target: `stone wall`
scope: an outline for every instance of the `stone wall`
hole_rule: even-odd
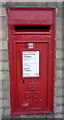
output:
[[[56,9],[56,34],[55,41],[56,45],[55,50],[55,74],[54,91],[54,114],[45,114],[25,115],[15,116],[13,117],[28,118],[62,118],[62,109],[63,105],[62,102],[62,86],[64,90],[64,85],[62,83],[62,2],[43,2],[41,1],[43,0],[38,0],[42,2],[35,2],[33,1],[35,0],[32,0],[32,2],[21,2],[21,0],[18,3],[18,0],[11,0],[11,3],[10,0],[5,0],[2,2],[0,2],[0,118],[3,117],[11,117],[11,113],[10,98],[10,84],[9,71],[9,67],[8,50],[8,20],[7,7],[13,6],[14,7],[18,7],[16,6],[21,7],[55,7]],[[64,67],[64,64],[63,65]],[[64,101],[64,98],[63,99]]]

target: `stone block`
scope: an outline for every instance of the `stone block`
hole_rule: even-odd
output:
[[[10,90],[10,83],[7,79],[7,81],[2,81],[2,89],[3,91]]]
[[[63,107],[64,105],[64,98],[63,96],[62,101]]]
[[[0,1],[2,4],[7,2],[6,1],[6,0],[1,1],[3,0],[0,0]]]
[[[2,50],[0,50],[0,61],[2,61]]]
[[[8,109],[2,109],[2,117],[5,117],[6,115],[6,117],[11,114],[10,108]]]
[[[58,17],[62,17],[62,7],[58,7],[57,9],[57,13],[56,16]]]
[[[58,4],[55,6],[59,7],[57,8],[62,7],[62,2],[61,1],[56,3]]]
[[[2,71],[0,71],[0,80],[2,80]]]
[[[4,62],[3,60],[2,64],[2,68],[3,72],[4,70],[9,71],[9,63],[8,62]]]
[[[10,100],[10,91],[9,90],[7,91],[3,90],[5,91],[2,91],[2,99],[5,100]]]
[[[56,88],[55,87],[54,92],[55,97],[62,97],[62,89],[60,88]]]
[[[56,2],[56,0],[51,1],[53,0],[44,0],[46,1],[42,0],[23,0],[25,1],[21,0],[17,0],[17,2],[37,2],[35,3],[40,2]]]
[[[54,100],[55,106],[62,105],[62,97],[54,97]]]
[[[2,100],[2,89],[0,92],[0,100]]]
[[[64,88],[64,77],[62,80],[62,88]],[[64,92],[64,91],[63,90],[63,92]]]
[[[58,17],[56,17],[56,29],[61,30],[62,30],[62,16]]]
[[[55,88],[62,88],[62,80],[55,80]]]
[[[62,105],[60,106],[56,106],[54,109],[54,113],[62,113]]]
[[[2,70],[2,61],[0,61],[0,70]]]
[[[6,2],[11,2],[9,3],[16,2],[17,2],[17,0],[6,0]]]
[[[55,74],[55,78],[59,78],[62,79],[62,69],[60,70],[56,69]]]
[[[64,60],[64,49],[62,52],[62,57]],[[63,60],[62,62],[64,62]]]
[[[1,45],[0,43],[0,47],[1,51],[3,49],[5,49],[3,50],[8,49],[8,45],[7,41],[0,41]]]
[[[4,41],[8,40],[8,32],[7,28],[3,29],[5,28],[1,29],[3,28],[0,28],[0,40],[6,40]]]
[[[8,51],[6,50],[2,50],[2,61],[8,61],[8,57],[9,59],[8,55]],[[0,57],[0,59],[1,59],[1,58]]]
[[[1,72],[0,70],[0,80],[9,80],[10,79],[9,77],[9,73],[10,72],[6,71]]]
[[[62,48],[62,40],[58,41],[56,39],[56,49],[58,49]]]
[[[64,120],[64,114],[63,112],[62,117]]]
[[[0,16],[7,16],[7,13],[6,8],[2,7],[0,7]]]
[[[63,115],[64,113],[64,106],[63,104],[62,109]]]
[[[2,2],[0,0],[0,7],[2,7]]]
[[[2,28],[0,28],[0,40],[2,40]]]
[[[62,50],[58,50],[57,52],[56,50],[56,58],[62,58]]]
[[[2,17],[0,17],[0,28],[2,28]]]
[[[62,66],[64,66],[64,63],[62,63],[62,59],[56,59],[55,62],[55,68],[60,69],[62,69]]]
[[[48,4],[44,1],[45,2],[25,2],[29,4],[26,4],[30,7],[31,6],[35,7],[35,6],[39,7],[43,7],[47,5]],[[24,4],[25,4],[25,3],[24,2]]]
[[[0,90],[2,90],[2,80],[0,80]]]
[[[2,120],[2,109],[0,109],[0,120]]]
[[[0,109],[2,109],[2,100],[0,100]]]
[[[60,118],[58,119],[62,118],[62,114],[56,114],[55,113],[54,118]]]
[[[56,33],[56,41],[62,41],[62,30],[58,30],[57,28]]]
[[[53,2],[48,2],[47,0],[47,6],[50,7],[56,7],[57,6],[57,2],[51,1]]]
[[[2,108],[10,108],[10,101],[8,100],[2,100]]]
[[[7,16],[3,16],[2,19],[2,28],[4,28],[4,29],[8,27],[8,17]]]

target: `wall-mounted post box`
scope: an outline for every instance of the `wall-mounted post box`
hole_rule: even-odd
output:
[[[8,8],[8,16],[9,34],[9,53],[10,71],[10,82],[11,100],[11,104],[12,114],[15,115],[24,114],[43,113],[49,113],[53,112],[53,108],[54,88],[54,45],[55,27],[55,8]]]

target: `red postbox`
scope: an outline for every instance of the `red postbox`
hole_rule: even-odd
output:
[[[24,114],[43,113],[49,113],[53,112],[53,108],[54,88],[54,47],[55,29],[55,8],[8,8],[8,16],[9,34],[9,53],[10,71],[10,78],[11,104],[12,114],[15,115]]]

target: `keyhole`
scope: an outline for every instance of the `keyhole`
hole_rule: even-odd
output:
[[[24,83],[24,80],[22,80],[22,83]]]

